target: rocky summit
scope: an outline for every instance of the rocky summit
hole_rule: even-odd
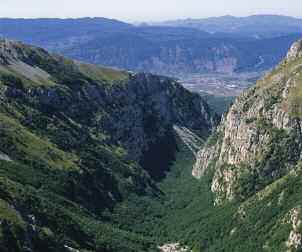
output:
[[[295,42],[291,48],[290,49],[287,55],[287,60],[294,60],[300,57],[302,57],[302,40],[298,40],[300,41]]]

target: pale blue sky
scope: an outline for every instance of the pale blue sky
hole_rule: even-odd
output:
[[[298,17],[302,17],[302,0],[0,0],[0,17],[7,17],[76,17],[91,16],[106,17],[119,19],[127,21],[152,21],[165,20],[190,17],[195,18],[200,18],[204,17],[226,15],[245,16],[255,14],[276,14],[289,15]]]

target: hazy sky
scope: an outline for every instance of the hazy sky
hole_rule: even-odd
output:
[[[0,17],[80,17],[87,16],[94,17],[96,16],[114,18],[129,21],[140,21],[163,20],[192,17],[197,18],[225,15],[228,14],[238,16],[243,16],[255,14],[278,14],[289,15],[298,17],[302,17],[302,0],[0,0]]]

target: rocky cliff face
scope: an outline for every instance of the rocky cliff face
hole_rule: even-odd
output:
[[[207,146],[199,152],[197,161],[193,170],[193,175],[198,178],[204,175],[211,168],[214,172],[211,189],[216,195],[216,204],[220,204],[225,201],[241,200],[253,194],[287,173],[294,168],[301,158],[302,145],[301,130],[301,117],[302,59],[301,40],[293,45],[284,61],[271,72],[258,82],[256,86],[247,91],[238,98],[223,119],[215,134],[209,140]]]
[[[184,34],[176,35],[172,40],[168,32],[163,29],[160,37],[147,31],[142,30],[138,30],[134,36],[131,32],[128,34],[118,34],[114,36],[106,38],[97,38],[84,44],[78,45],[68,48],[60,48],[55,44],[53,48],[46,46],[46,47],[70,57],[95,64],[99,64],[137,71],[146,71],[166,75],[177,76],[185,74],[202,73],[231,73],[241,71],[261,71],[269,69],[279,62],[284,56],[290,46],[301,35],[291,35],[283,37],[271,39],[249,41],[227,38],[206,38],[198,36]],[[276,45],[273,51],[271,46],[272,42]]]
[[[67,50],[63,52],[73,58],[91,62],[95,64],[101,64],[118,67],[124,69],[128,69],[138,71],[145,71],[173,76],[177,76],[180,74],[205,73],[211,72],[224,73],[233,73],[240,67],[241,61],[240,55],[241,53],[231,42],[226,45],[217,43],[216,41],[211,45],[198,45],[197,41],[193,45],[187,42],[179,43],[173,41],[170,45],[167,43],[160,45],[149,44],[145,46],[150,48],[149,51],[144,47],[136,49],[137,48],[131,47],[129,51],[128,45],[109,47],[105,45],[98,46],[96,55],[91,55],[91,51],[82,47],[77,49]],[[103,58],[99,59],[98,54],[105,55]],[[259,62],[256,56],[255,65]],[[127,57],[123,57],[120,55],[127,55]]]

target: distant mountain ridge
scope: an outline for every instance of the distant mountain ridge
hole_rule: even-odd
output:
[[[255,15],[244,17],[237,17],[228,15],[226,16],[205,18],[201,19],[193,19],[173,20],[159,23],[155,23],[155,25],[169,26],[174,27],[184,27],[193,28],[205,31],[211,33],[225,33],[236,34],[244,36],[257,37],[255,38],[272,37],[281,36],[285,34],[292,33],[297,33],[302,32],[302,19],[288,16],[276,15]]]
[[[172,76],[185,74],[214,72],[231,73],[241,71],[261,71],[269,69],[279,62],[285,55],[291,44],[301,36],[298,29],[289,29],[286,33],[276,32],[273,37],[269,36],[261,39],[250,36],[254,33],[243,34],[222,32],[213,34],[193,27],[141,26],[136,26],[115,20],[100,18],[84,18],[76,19],[0,19],[0,36],[23,41],[72,58],[90,63],[135,71],[143,71]],[[263,25],[258,28],[263,29]]]
[[[103,18],[86,18],[64,19],[52,18],[30,19],[22,19],[0,18],[0,37],[7,38],[11,38],[33,44],[39,44],[42,46],[46,46],[50,43],[59,43],[62,39],[66,42],[65,38],[69,38],[71,43],[73,37],[81,41],[78,42],[89,40],[90,37],[101,31],[103,32],[118,31],[129,29],[133,26],[118,20]]]

